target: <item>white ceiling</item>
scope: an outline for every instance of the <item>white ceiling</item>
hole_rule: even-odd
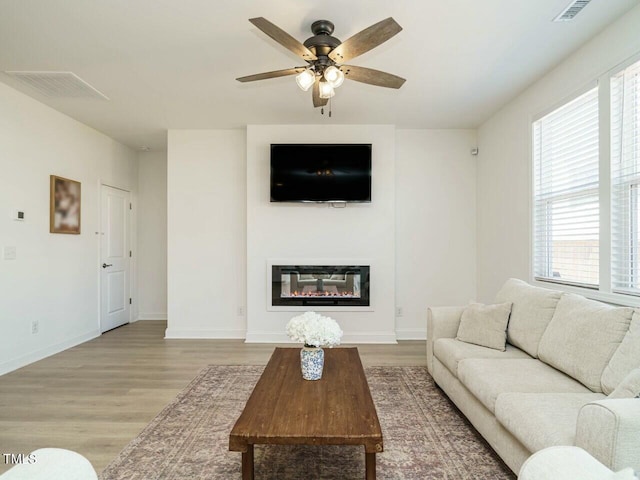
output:
[[[572,23],[554,23],[550,21],[570,2],[566,0],[314,0],[0,0],[0,71],[31,70],[71,71],[108,96],[110,101],[82,99],[52,99],[41,96],[1,73],[2,81],[134,148],[144,145],[157,149],[166,149],[166,129],[238,128],[248,124],[394,124],[403,128],[473,128],[620,15],[638,4],[638,0],[593,0]],[[296,66],[304,63],[250,24],[247,18],[263,16],[301,41],[312,35],[308,27],[314,20],[327,18],[336,24],[335,36],[342,40],[390,15],[405,29],[393,39],[349,63],[388,71],[408,79],[400,90],[384,89],[347,80],[333,99],[332,119],[312,108],[310,92],[300,91],[292,76],[245,84],[236,83],[235,77]]]

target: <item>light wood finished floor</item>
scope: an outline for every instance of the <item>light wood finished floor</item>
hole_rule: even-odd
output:
[[[38,448],[51,447],[67,448],[85,455],[99,472],[191,381],[203,366],[213,364],[257,365],[266,364],[276,344],[246,344],[241,340],[167,340],[163,339],[166,321],[141,321],[109,332],[96,339],[0,377],[0,453],[28,453]],[[403,341],[396,345],[358,345],[363,365],[426,365],[426,347],[424,341]],[[0,474],[9,468],[0,455]]]

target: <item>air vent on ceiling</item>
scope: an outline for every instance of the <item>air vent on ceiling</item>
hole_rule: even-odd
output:
[[[574,0],[557,16],[555,17],[553,21],[556,22],[571,21],[589,4],[591,0]]]
[[[6,74],[13,77],[44,95],[53,98],[91,98],[96,99],[109,100],[109,98],[105,95],[73,73],[69,72],[35,71],[5,71]]]

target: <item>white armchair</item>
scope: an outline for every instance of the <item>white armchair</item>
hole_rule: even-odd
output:
[[[56,448],[44,448],[36,450],[29,455],[29,460],[15,466],[0,476],[0,480],[98,480],[97,474],[91,464],[85,457],[78,453],[68,450]]]
[[[520,470],[517,480],[637,480],[632,468],[627,468],[616,473],[612,471],[581,448],[573,446],[555,446],[540,450],[527,459]]]

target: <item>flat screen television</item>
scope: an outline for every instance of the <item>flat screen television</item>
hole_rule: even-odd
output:
[[[371,202],[371,144],[271,144],[271,181],[270,186],[271,202]]]

